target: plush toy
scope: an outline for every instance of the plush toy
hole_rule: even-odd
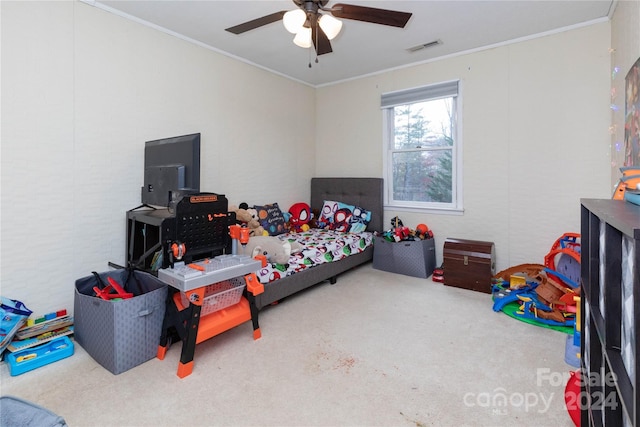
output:
[[[273,263],[284,264],[288,262],[291,255],[301,251],[302,247],[299,243],[295,242],[284,241],[274,236],[254,236],[249,239],[248,244],[240,246],[239,253],[254,257],[258,255],[265,255],[268,261]]]
[[[312,218],[313,214],[309,205],[303,202],[299,202],[292,205],[288,211],[290,215],[288,222],[291,230],[296,232],[305,231],[309,230],[310,226],[308,224]]]
[[[263,227],[259,224],[258,220],[254,217],[249,209],[234,206],[230,206],[229,211],[231,212],[235,212],[236,216],[236,220],[238,224],[245,226],[250,229],[250,236],[262,236],[267,234]],[[243,204],[239,205],[242,206]]]
[[[250,208],[246,202],[242,202],[239,206],[240,209],[244,209],[250,215],[253,220],[259,221],[259,217],[258,212],[255,208]]]

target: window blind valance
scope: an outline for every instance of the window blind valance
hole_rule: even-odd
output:
[[[455,80],[421,87],[386,93],[381,95],[381,108],[390,108],[400,105],[404,105],[425,100],[456,96],[458,95],[458,89],[459,81]]]

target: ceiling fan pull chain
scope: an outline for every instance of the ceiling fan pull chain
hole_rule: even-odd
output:
[[[318,60],[318,48],[319,38],[318,40],[319,34],[319,21],[318,16],[316,16],[315,23],[316,29],[315,33],[316,39],[314,46],[315,57],[315,61],[316,65],[319,61]]]

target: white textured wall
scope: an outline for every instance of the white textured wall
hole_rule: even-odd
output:
[[[611,183],[612,193],[621,175],[619,168],[624,166],[625,148],[624,140],[625,110],[625,78],[631,67],[640,57],[640,1],[619,0],[612,19],[611,48],[612,48],[610,69],[611,77],[611,104],[618,107],[618,111],[610,110],[611,124]],[[617,73],[613,70],[620,69]]]
[[[579,232],[579,199],[585,197],[610,198],[609,109],[609,67],[610,23],[601,23],[556,34],[354,80],[318,89],[316,167],[319,176],[350,174],[354,176],[382,176],[382,114],[379,106],[381,93],[455,79],[461,80],[463,109],[463,173],[464,215],[423,214],[385,210],[385,223],[397,215],[410,227],[424,221],[435,231],[438,263],[442,261],[442,245],[447,237],[493,241],[496,245],[498,270],[521,263],[541,263],[555,240],[565,232]]]
[[[279,202],[287,209],[293,202],[309,199],[309,179],[314,176],[315,90],[80,2],[1,2],[2,60],[2,153],[1,162],[2,217],[0,265],[1,295],[20,299],[37,314],[73,306],[74,280],[95,270],[105,271],[108,262],[125,263],[125,211],[140,205],[144,141],[196,132],[202,133],[201,190],[226,194],[232,204]]]
[[[609,197],[611,176],[610,139],[610,24],[600,24],[547,37],[395,71],[314,90],[78,2],[5,2],[0,2],[1,36],[1,176],[0,294],[23,300],[37,313],[72,307],[73,282],[93,270],[105,270],[108,261],[124,263],[125,211],[138,205],[142,177],[143,143],[147,140],[195,132],[202,132],[202,190],[227,194],[232,203],[277,201],[284,205],[308,198],[308,181],[311,176],[382,176],[382,131],[379,101],[380,93],[457,78],[462,80],[464,117],[464,216],[432,215],[386,211],[386,221],[397,214],[410,225],[426,221],[436,232],[439,263],[444,238],[452,236],[496,241],[499,268],[522,262],[539,262],[560,233],[579,230],[578,203],[579,197]],[[623,52],[628,66],[638,57],[638,3],[621,1],[613,21],[613,47]]]

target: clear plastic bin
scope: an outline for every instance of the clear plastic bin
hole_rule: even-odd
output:
[[[246,283],[243,277],[238,277],[205,286],[204,300],[202,305],[201,316],[203,316],[218,311],[236,304],[240,301],[244,287]],[[187,307],[189,302],[185,294],[181,292],[181,299],[183,306]]]

